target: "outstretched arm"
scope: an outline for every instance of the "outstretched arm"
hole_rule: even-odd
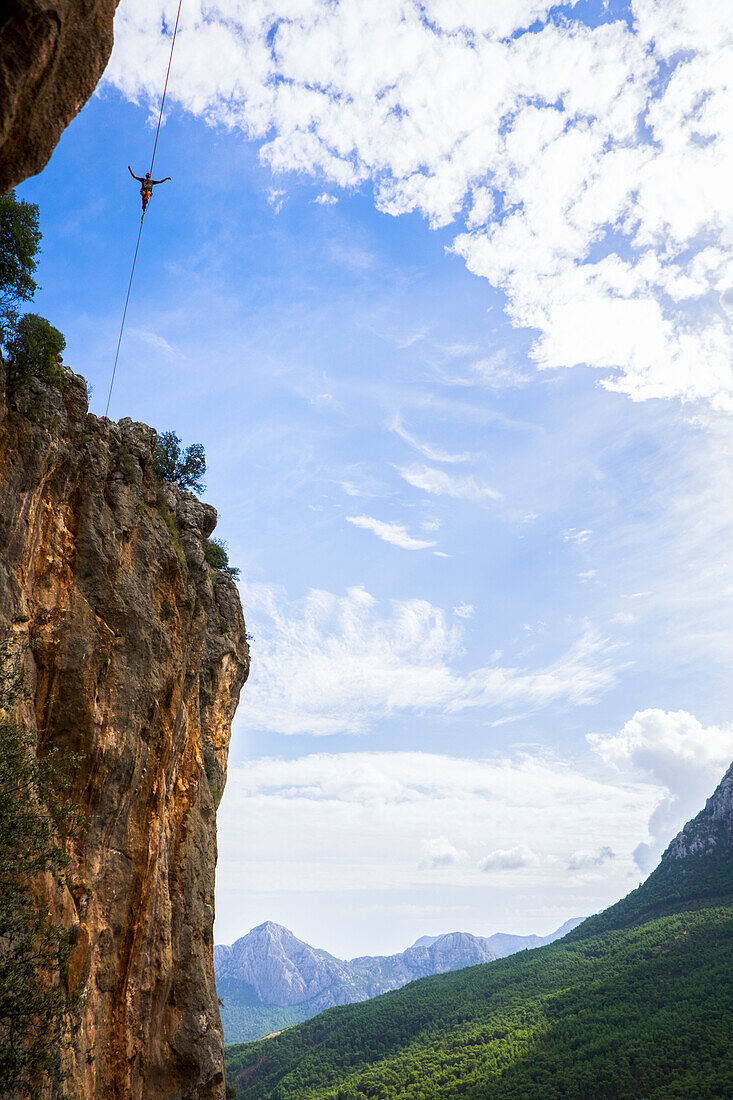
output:
[[[173,178],[169,177],[165,177],[164,179],[158,180],[152,180],[151,182],[155,185],[159,184],[163,182],[169,181]]]
[[[137,177],[132,171],[131,166],[128,165],[128,169],[132,177],[139,182],[143,183],[143,179],[141,177]]]

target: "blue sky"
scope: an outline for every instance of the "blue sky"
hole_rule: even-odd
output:
[[[283,3],[189,7],[182,24],[155,171],[174,179],[156,190],[146,220],[110,414],[142,420],[206,446],[208,493],[241,579],[254,667],[233,727],[229,786],[220,811],[217,940],[227,943],[266,918],[342,955],[397,950],[421,934],[464,928],[478,933],[544,931],[612,900],[632,886],[710,790],[733,754],[730,676],[731,382],[726,370],[730,139],[718,127],[725,100],[719,13],[703,24],[695,7],[647,0],[634,6],[557,8],[521,0],[495,8],[434,0],[427,23],[409,0],[374,6]],[[40,206],[44,240],[37,305],[67,336],[66,361],[90,380],[93,412],[103,414],[138,220],[139,195],[126,170],[145,171],[166,46],[158,5],[129,2],[118,15],[117,44],[107,81],[67,131],[45,172],[19,190]]]

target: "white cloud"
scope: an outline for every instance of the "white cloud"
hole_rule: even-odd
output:
[[[453,477],[444,471],[425,466],[414,464],[408,467],[398,467],[398,471],[404,480],[413,486],[434,495],[446,495],[453,498],[477,502],[502,499],[502,495],[496,490],[479,482],[473,476],[461,477]]]
[[[613,614],[612,621],[620,625],[635,625],[639,620],[639,616],[627,611],[623,611]]]
[[[567,542],[571,542],[577,545],[581,545],[589,540],[593,533],[592,531],[587,529],[580,530],[573,528],[571,528],[563,532],[563,540]]]
[[[390,431],[396,434],[416,450],[432,461],[451,464],[469,461],[474,457],[469,453],[465,452],[456,454],[437,449],[419,440],[413,435],[407,432],[403,425],[400,417],[396,415],[388,425]]]
[[[367,249],[352,241],[344,240],[333,240],[330,245],[329,251],[331,261],[353,272],[363,272],[373,267],[377,261],[375,255]]]
[[[371,531],[381,539],[402,549],[417,550],[433,547],[437,544],[433,541],[417,539],[411,536],[403,525],[381,521],[372,517],[361,515],[363,516],[349,516],[345,519],[354,526]]]
[[[632,17],[585,26],[573,4],[560,4],[558,18],[548,19],[549,3],[527,0],[492,5],[473,0],[388,0],[376,5],[349,0],[327,5],[308,0],[261,0],[215,7],[193,0],[182,13],[169,96],[197,115],[263,142],[261,156],[277,172],[309,173],[339,188],[372,181],[377,208],[395,215],[418,210],[436,227],[460,222],[454,248],[473,271],[504,291],[510,320],[537,333],[533,353],[540,368],[589,364],[604,371],[604,384],[637,400],[674,396],[733,409],[733,337],[724,306],[733,283],[733,156],[730,7],[715,0],[631,0]],[[156,106],[169,38],[160,33],[161,12],[170,13],[168,0],[129,0],[117,10],[115,51],[106,78],[130,97]]]
[[[704,727],[694,716],[684,711],[668,712],[658,709],[649,709],[636,713],[619,732],[611,735],[591,734],[587,736],[588,743],[606,764],[640,772],[667,791],[650,821],[651,844],[641,844],[636,854],[640,867],[645,871],[652,866],[669,840],[689,818],[699,811],[733,758],[733,725]]]
[[[525,753],[514,758],[461,758],[421,752],[318,753],[287,760],[262,758],[231,767],[219,830],[230,860],[244,859],[254,865],[255,889],[265,881],[300,889],[276,864],[285,860],[304,883],[310,872],[297,870],[304,860],[321,868],[309,889],[378,889],[393,876],[395,864],[403,864],[408,883],[425,877],[420,873],[438,865],[454,870],[455,881],[480,883],[484,870],[537,867],[536,885],[563,871],[580,835],[598,852],[611,839],[627,872],[633,865],[633,848],[646,834],[646,823],[661,794],[654,785],[595,778],[578,766]],[[364,862],[378,868],[372,881],[364,877]],[[249,884],[249,869],[237,872]],[[416,866],[415,850],[424,856]]]
[[[347,481],[343,481],[339,483],[344,492],[351,497],[356,497],[371,496],[371,493],[357,486],[353,482]]]
[[[573,853],[570,858],[567,865],[567,869],[572,872],[583,871],[595,869],[616,858],[615,853],[610,846],[605,845],[595,851],[579,850]]]
[[[279,214],[283,207],[286,197],[286,190],[272,188],[268,192],[267,199],[268,203],[273,209],[274,214]]]
[[[491,358],[484,358],[476,361],[470,365],[471,376],[469,380],[473,385],[477,382],[491,390],[498,391],[511,388],[520,388],[527,384],[528,376],[507,360],[506,353],[502,351]]]
[[[425,840],[422,845],[422,857],[420,863],[421,867],[433,868],[448,867],[454,866],[467,858],[467,853],[463,850],[459,849],[445,836]]]
[[[529,867],[535,867],[540,862],[536,853],[525,845],[518,845],[507,849],[496,849],[481,859],[478,865],[480,870],[487,872],[501,870],[514,870]]]
[[[338,199],[336,196],[326,192],[323,192],[314,198],[313,202],[320,205],[329,206],[334,205],[338,203]]]
[[[257,585],[243,587],[248,623],[257,638],[257,659],[240,707],[241,720],[250,727],[288,734],[309,733],[318,735],[367,732],[381,717],[400,712],[450,714],[477,707],[532,710],[558,702],[578,705],[591,702],[614,685],[618,668],[611,644],[587,624],[575,642],[555,659],[535,669],[494,664],[464,672],[458,669],[463,654],[461,625],[449,625],[445,612],[422,599],[394,601],[386,614],[363,588],[353,587],[342,596],[313,589],[303,601],[290,604],[278,589]]]
[[[453,608],[453,613],[459,617],[465,619],[471,619],[475,613],[474,606],[463,602]]]
[[[141,340],[158,350],[162,351],[174,358],[185,358],[185,356],[168,342],[165,338],[156,333],[142,330],[134,330]]]

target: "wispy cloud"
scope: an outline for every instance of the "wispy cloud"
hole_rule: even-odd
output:
[[[268,190],[267,199],[268,203],[272,208],[275,215],[280,214],[287,196],[287,192],[282,189],[272,188]]]
[[[330,260],[350,271],[363,272],[374,267],[376,263],[376,256],[366,248],[352,241],[333,240],[330,246]]]
[[[591,529],[581,529],[571,528],[563,532],[563,541],[581,545],[589,540],[593,533]]]
[[[659,798],[659,789],[645,782],[619,783],[613,776],[601,777],[571,761],[552,761],[528,752],[509,758],[469,758],[418,752],[355,752],[309,754],[292,759],[263,758],[232,766],[219,823],[221,842],[232,865],[231,882],[237,882],[244,873],[248,889],[327,891],[404,888],[406,883],[425,881],[425,874],[440,867],[457,883],[485,888],[484,873],[533,868],[531,890],[565,888],[566,866],[575,859],[607,859],[605,840],[612,838],[615,852],[614,871],[620,886],[633,866],[632,853]],[[577,836],[587,838],[588,853],[577,853]],[[439,820],[444,831],[436,837],[435,822]],[[364,874],[367,866],[374,869],[374,876]]]
[[[410,535],[404,525],[382,521],[372,517],[362,515],[360,516],[349,516],[345,519],[355,526],[372,532],[384,541],[406,550],[420,550],[434,547],[437,543],[427,540],[417,539]]]
[[[338,203],[338,198],[334,195],[326,192],[322,192],[313,199],[314,203],[325,206],[330,206]]]
[[[444,611],[421,599],[394,601],[386,613],[364,588],[350,588],[342,597],[323,590],[312,590],[304,600],[289,604],[281,591],[267,586],[246,586],[244,591],[248,617],[258,641],[258,658],[240,709],[249,726],[288,734],[309,733],[320,735],[366,732],[381,719],[399,711],[447,715],[477,708],[527,712],[556,703],[587,704],[614,686],[620,665],[611,643],[587,625],[573,644],[553,660],[535,667],[515,667],[493,663],[465,672],[458,668],[463,654],[463,633],[459,622],[450,623]]]
[[[729,181],[732,133],[721,121],[729,116],[730,16],[726,6],[690,0],[646,0],[633,5],[633,22],[619,14],[589,26],[583,6],[564,5],[562,20],[545,19],[550,3],[435,3],[427,4],[296,4],[286,20],[276,4],[194,11],[177,36],[181,77],[169,93],[194,114],[263,142],[261,156],[276,172],[307,173],[342,189],[372,183],[377,208],[394,216],[419,211],[436,228],[463,221],[452,247],[472,271],[503,291],[511,324],[538,332],[531,353],[540,369],[587,364],[604,372],[603,385],[638,400],[672,397],[733,409],[733,333],[728,318],[731,252],[731,192]],[[149,98],[160,67],[162,1],[122,5],[115,26],[116,45],[106,78],[132,99]],[[405,56],[424,59],[419,65],[405,65]]]
[[[395,415],[388,425],[389,430],[396,434],[416,450],[432,461],[451,464],[471,461],[474,457],[470,452],[452,453],[436,448],[418,439],[406,430],[399,415]]]
[[[408,467],[397,467],[399,473],[403,479],[416,488],[435,495],[444,495],[457,499],[480,503],[489,500],[497,501],[502,499],[502,494],[493,488],[478,481],[473,476],[455,477],[444,471],[425,466],[414,464]]]
[[[173,358],[183,359],[185,356],[162,336],[153,332],[138,329],[132,331],[144,342],[158,350],[162,351]]]

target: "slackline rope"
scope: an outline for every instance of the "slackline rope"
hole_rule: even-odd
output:
[[[144,209],[141,218],[128,286],[115,356],[113,369],[105,412],[105,418],[108,413],[114,384],[132,285],[141,237],[145,214]],[[150,176],[152,177],[167,90],[183,0],[179,0],[164,86],[150,166]]]

